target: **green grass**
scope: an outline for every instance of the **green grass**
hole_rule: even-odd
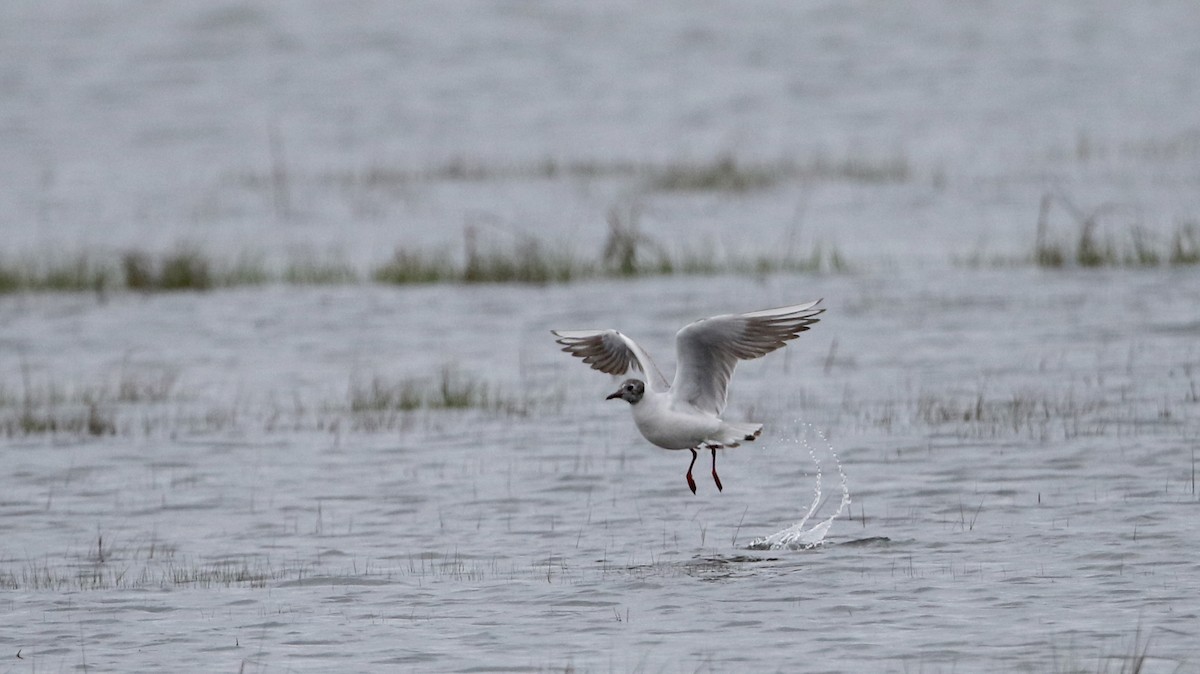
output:
[[[451,410],[474,409],[514,412],[524,409],[524,402],[505,397],[481,380],[463,374],[447,365],[433,381],[427,378],[406,378],[392,381],[376,376],[365,382],[353,381],[349,387],[348,408],[352,415],[380,413],[405,412],[421,409],[442,409]]]
[[[129,251],[122,255],[121,264],[125,289],[147,292],[151,291],[208,290],[214,287],[216,282],[213,270],[213,264],[208,256],[197,249],[189,247],[184,247],[157,259],[141,251]]]
[[[1118,234],[1103,231],[1100,224],[1104,216],[1115,210],[1111,205],[1103,205],[1090,211],[1084,211],[1064,196],[1043,195],[1040,205],[1034,246],[1029,261],[1037,267],[1055,269],[1071,267],[1082,268],[1153,268],[1165,265],[1184,266],[1200,264],[1200,229],[1194,222],[1180,223],[1170,235],[1168,244],[1159,243],[1145,227],[1135,224]],[[1076,226],[1075,237],[1063,237],[1052,233],[1048,218],[1056,203],[1071,216]]]
[[[484,284],[488,283],[546,285],[605,278],[630,278],[670,275],[764,275],[782,273],[845,273],[852,269],[838,249],[820,244],[801,254],[768,254],[718,253],[714,245],[671,252],[642,234],[617,232],[610,237],[601,256],[593,260],[527,235],[507,244],[496,242],[466,247],[460,264],[448,252],[398,248],[389,259],[367,271],[365,278],[383,285],[454,284]],[[225,288],[281,283],[292,285],[344,285],[360,283],[364,276],[344,261],[307,257],[290,260],[277,272],[259,256],[243,254],[225,265],[199,248],[184,247],[159,255],[132,249],[109,261],[86,253],[58,264],[0,263],[0,294],[20,292],[204,292]],[[1196,255],[1194,240],[1180,240],[1178,256]]]
[[[461,280],[466,283],[517,283],[534,284],[565,283],[595,274],[590,264],[578,264],[570,254],[554,250],[534,238],[525,237],[509,249],[494,247],[479,251],[473,246],[468,247],[465,264],[462,270]]]
[[[0,259],[0,293],[27,291],[75,292],[100,291],[115,283],[115,270],[96,256],[85,252],[72,256],[64,256],[60,254],[51,254],[45,258],[22,256],[16,261]]]
[[[327,417],[317,425],[336,430],[345,415],[351,428],[356,431],[375,432],[404,427],[408,422],[409,413],[420,410],[443,411],[457,411],[476,410],[492,414],[509,415],[525,415],[535,402],[531,399],[512,397],[476,377],[464,374],[447,365],[434,377],[390,379],[376,376],[366,381],[354,380],[350,383],[347,405],[343,408],[328,404],[322,406]]]
[[[452,283],[470,284],[489,283],[512,283],[542,285],[606,278],[632,278],[673,275],[765,275],[783,273],[847,273],[852,268],[836,248],[816,245],[804,255],[768,254],[751,255],[718,253],[715,246],[699,247],[679,252],[669,251],[652,239],[624,226],[614,226],[598,260],[582,258],[531,237],[522,237],[508,246],[492,243],[481,247],[468,241],[463,264],[457,266],[446,253],[425,254],[409,250],[398,250],[391,259],[370,273],[375,282],[393,284]]]
[[[274,584],[336,584],[338,579],[369,579],[386,580],[395,578],[440,579],[464,582],[476,582],[488,579],[555,580],[569,571],[560,556],[525,566],[503,563],[496,559],[477,560],[462,556],[457,551],[442,553],[428,552],[414,553],[390,566],[382,567],[372,560],[352,561],[346,567],[332,568],[323,564],[319,555],[314,561],[296,560],[278,566],[262,555],[237,555],[221,561],[201,562],[179,557],[173,545],[157,543],[114,544],[98,536],[98,541],[85,552],[76,552],[54,562],[45,557],[32,561],[7,561],[0,566],[0,589],[31,592],[46,591],[67,592],[189,587],[202,589],[235,587],[264,588]]]
[[[426,254],[406,249],[397,249],[391,259],[372,271],[371,278],[378,283],[402,285],[461,281],[461,274],[450,260],[448,255],[440,253]]]
[[[971,268],[1032,266],[1044,269],[1096,269],[1113,268],[1144,269],[1200,265],[1200,225],[1193,221],[1182,222],[1163,236],[1138,223],[1126,224],[1121,227],[1103,225],[1104,217],[1119,210],[1108,204],[1085,212],[1064,197],[1047,194],[1041,199],[1033,246],[1027,254],[1018,256],[988,255],[981,251],[952,260],[957,264]],[[1074,229],[1051,228],[1050,217],[1055,205],[1066,211],[1074,221]]]
[[[310,253],[306,253],[298,256],[293,256],[285,266],[280,279],[283,283],[294,285],[333,285],[354,284],[360,282],[360,274],[346,261],[335,257],[321,258]]]
[[[444,250],[431,251],[399,246],[389,258],[363,273],[338,257],[320,257],[310,253],[294,255],[281,265],[270,263],[263,254],[244,252],[229,259],[218,257],[196,245],[183,244],[161,254],[133,248],[114,254],[85,251],[72,255],[0,257],[0,294],[20,292],[108,292],[127,291],[147,293],[210,291],[214,289],[279,283],[301,285],[357,284],[365,280],[387,286],[442,283],[551,285],[601,278],[631,278],[668,275],[763,275],[783,273],[843,273],[852,269],[838,249],[817,243],[809,251],[774,253],[726,252],[711,244],[673,250],[639,231],[632,216],[626,221],[610,213],[610,232],[599,255],[592,257],[525,233],[504,232],[484,239],[476,227],[465,228],[461,257]],[[1176,242],[1178,260],[1197,255],[1196,237],[1190,232]],[[712,175],[732,173],[737,167],[719,164],[702,170]]]
[[[198,246],[180,245],[173,250],[157,254],[135,249],[108,255],[86,251],[67,256],[53,255],[44,260],[26,255],[15,262],[0,256],[0,294],[19,292],[87,292],[128,291],[145,292],[208,291],[213,289],[281,282],[300,284],[307,283],[349,283],[358,281],[357,275],[348,265],[303,259],[291,260],[281,273],[275,273],[261,254],[242,253],[229,260],[218,259]]]
[[[446,282],[455,283],[518,283],[542,285],[601,278],[632,278],[669,275],[764,275],[780,273],[841,273],[850,271],[850,266],[836,248],[816,245],[805,254],[731,254],[719,252],[715,245],[694,247],[680,251],[672,251],[638,229],[635,213],[625,215],[615,209],[608,215],[609,233],[598,259],[590,260],[527,235],[516,236],[506,244],[492,240],[481,244],[477,230],[468,227],[465,236],[464,264],[456,267],[447,254],[424,255],[413,251],[398,250],[392,259],[371,275],[376,281],[395,284]]]
[[[1168,256],[1169,264],[1179,266],[1200,264],[1200,224],[1189,222],[1178,227],[1174,233],[1170,250]]]
[[[620,179],[632,181],[651,191],[742,192],[770,188],[789,181],[823,180],[873,184],[900,183],[912,180],[914,173],[907,159],[899,155],[886,156],[855,154],[836,157],[820,154],[805,158],[792,158],[773,161],[741,161],[730,153],[722,153],[711,158],[693,161],[646,162],[624,161],[562,161],[552,158],[526,163],[495,164],[459,158],[427,169],[406,169],[394,167],[374,166],[361,170],[340,172],[316,177],[316,181],[334,185],[344,190],[387,190],[424,182],[476,182],[509,180]],[[262,190],[272,189],[273,181],[269,175],[245,175],[240,182],[249,187]]]
[[[1091,437],[1132,435],[1146,430],[1176,425],[1179,419],[1186,419],[1195,389],[1194,381],[1182,386],[1179,397],[1133,399],[1127,391],[1107,388],[1098,383],[1102,378],[1055,384],[1048,381],[1046,387],[1023,388],[995,394],[984,389],[922,391],[893,396],[885,402],[858,401],[850,394],[843,401],[842,410],[867,426],[889,432],[909,432],[915,428],[926,429],[929,434],[971,439],[1011,437],[1030,438],[1043,442]]]
[[[0,433],[10,437],[16,436],[65,434],[70,435],[89,435],[93,436],[116,435],[117,429],[112,410],[94,403],[82,406],[54,407],[44,408],[24,407],[11,414],[0,415]]]
[[[20,387],[11,387],[0,382],[0,435],[11,437],[46,435],[93,436],[115,435],[128,431],[127,424],[118,423],[121,406],[165,403],[173,399],[177,373],[171,369],[135,370],[124,363],[115,379],[91,385],[82,385],[69,388],[60,386],[52,381],[35,381],[27,368],[23,368]]]
[[[37,380],[26,370],[16,387],[0,380],[0,437],[21,437],[173,435],[180,433],[217,433],[257,428],[267,432],[306,431],[337,431],[344,427],[367,433],[404,428],[412,411],[477,411],[492,415],[514,416],[527,414],[531,406],[550,404],[548,399],[510,396],[482,379],[446,365],[434,376],[391,379],[380,377],[352,379],[346,396],[311,404],[298,396],[284,406],[274,399],[261,400],[226,395],[216,403],[178,384],[178,373],[172,369],[134,368],[123,363],[116,375],[96,383],[62,386],[50,380]]]
[[[646,185],[653,191],[739,192],[769,188],[790,181],[828,180],[872,184],[902,183],[911,179],[912,171],[906,159],[899,157],[881,159],[863,156],[852,156],[839,159],[817,156],[806,162],[744,163],[729,155],[723,155],[712,161],[692,164],[681,163],[644,169]]]
[[[712,162],[695,164],[677,164],[650,170],[646,181],[652,190],[663,191],[744,191],[771,187],[783,180],[791,174],[790,167],[783,165],[752,165],[738,164],[732,156],[723,156]]]
[[[349,392],[349,410],[354,414],[361,414],[398,411],[409,411],[423,408],[427,393],[413,380],[405,380],[398,382],[388,382],[376,376],[367,383],[352,383]]]
[[[1200,265],[1200,231],[1195,224],[1190,223],[1178,226],[1170,235],[1168,244],[1157,243],[1151,234],[1142,227],[1131,227],[1123,236],[1101,235],[1094,221],[1088,221],[1081,226],[1074,241],[1064,241],[1039,234],[1029,261],[1036,266],[1049,269],[1074,268],[1153,268],[1167,266],[1178,267]]]
[[[131,551],[127,548],[105,549],[105,543],[101,537],[96,546],[89,550],[86,556],[87,563],[68,562],[61,566],[52,566],[45,560],[27,563],[17,568],[0,569],[0,588],[30,591],[87,591],[121,589],[186,587],[265,587],[268,581],[304,578],[309,568],[273,568],[255,558],[246,558],[228,562],[194,563],[174,559],[173,551],[160,551],[157,558],[143,549]]]

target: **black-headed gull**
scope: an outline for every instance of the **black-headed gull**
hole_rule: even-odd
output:
[[[812,302],[740,314],[721,315],[696,321],[682,328],[676,335],[677,365],[674,382],[668,383],[644,350],[630,338],[615,330],[552,330],[564,351],[581,358],[594,369],[617,376],[623,375],[632,367],[644,373],[649,385],[638,379],[627,379],[607,399],[621,399],[630,403],[636,425],[645,439],[660,447],[673,450],[689,449],[693,454],[686,478],[691,491],[697,492],[692,472],[699,448],[712,451],[712,477],[719,490],[724,490],[715,467],[717,449],[737,447],[742,442],[754,441],[762,432],[762,423],[728,423],[721,418],[727,399],[727,389],[737,361],[761,357],[781,347],[814,324],[824,309],[815,308],[821,299]]]

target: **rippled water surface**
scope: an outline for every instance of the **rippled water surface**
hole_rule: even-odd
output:
[[[921,4],[905,10],[872,4],[658,5],[535,3],[225,3],[185,4],[10,2],[0,12],[0,228],[9,258],[61,250],[164,249],[188,241],[216,254],[334,249],[364,269],[399,245],[459,250],[465,224],[495,236],[531,234],[594,257],[604,241],[608,211],[637,212],[642,232],[658,246],[712,253],[837,246],[849,269],[808,274],[666,276],[552,285],[268,285],[185,293],[19,293],[0,295],[0,654],[5,671],[1128,671],[1171,672],[1200,669],[1200,504],[1195,456],[1200,443],[1200,277],[1195,266],[1039,269],[1027,263],[1043,194],[1053,195],[1048,225],[1068,237],[1088,218],[1114,242],[1139,227],[1158,245],[1200,214],[1200,61],[1193,4]],[[652,448],[637,434],[624,403],[603,400],[614,383],[559,351],[548,330],[614,326],[635,337],[671,371],[674,330],[699,317],[821,298],[828,310],[818,325],[779,353],[739,366],[727,415],[765,423],[762,440],[721,454],[722,494],[699,468],[696,496],[683,481],[690,455]],[[636,166],[705,166],[727,154],[743,162],[793,160],[808,169],[753,189],[667,190],[648,183]],[[821,460],[822,518],[834,513],[840,495],[835,450],[853,500],[814,550],[749,550],[750,541],[788,528],[810,508],[818,472],[807,447]]]
[[[686,279],[549,288],[267,290],[95,301],[53,297],[5,300],[3,340],[18,347],[34,385],[96,367],[95,383],[169,366],[179,377],[165,402],[106,402],[116,421],[116,436],[8,438],[2,525],[6,639],[39,667],[139,668],[370,669],[392,665],[444,669],[788,668],[780,656],[820,669],[1030,668],[1134,654],[1139,630],[1164,670],[1191,660],[1200,590],[1193,463],[1197,439],[1197,287],[1169,273],[1114,277],[1007,272],[873,278]],[[695,497],[684,484],[685,456],[647,447],[618,403],[602,399],[612,384],[555,350],[546,329],[611,317],[666,358],[672,325],[724,306],[779,303],[800,296],[826,296],[830,309],[821,324],[783,352],[740,368],[731,413],[767,422],[765,440],[722,455],[723,494],[703,479]],[[509,409],[413,411],[379,419],[377,430],[357,429],[375,414],[347,409],[352,372],[433,371],[448,357],[463,371],[483,375]],[[816,551],[747,551],[744,546],[797,520],[808,506],[816,475],[796,419],[822,427],[841,456],[854,502]],[[836,505],[836,481],[827,465],[824,490]]]

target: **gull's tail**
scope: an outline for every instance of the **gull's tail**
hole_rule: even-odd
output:
[[[758,438],[762,431],[764,425],[755,423],[734,423],[724,422],[715,434],[705,439],[704,444],[712,448],[730,448],[737,447],[744,442],[751,442]]]

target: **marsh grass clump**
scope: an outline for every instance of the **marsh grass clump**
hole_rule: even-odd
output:
[[[94,384],[64,387],[51,382],[37,382],[27,375],[22,385],[15,388],[0,383],[0,437],[18,438],[41,437],[88,437],[174,434],[211,434],[257,428],[267,432],[306,431],[335,431],[347,425],[354,430],[373,432],[405,428],[412,422],[411,411],[472,411],[492,415],[525,415],[533,404],[549,403],[550,398],[510,397],[491,384],[447,366],[436,375],[427,377],[352,379],[346,395],[331,401],[310,403],[298,396],[288,406],[272,398],[260,400],[228,395],[218,401],[198,398],[193,392],[179,390],[176,371],[123,368],[119,376]]]
[[[282,281],[287,284],[300,285],[334,285],[358,283],[360,279],[359,273],[347,261],[335,258],[322,259],[310,253],[292,257],[285,266],[282,275]]]
[[[309,572],[307,568],[292,569],[274,568],[256,559],[241,558],[203,564],[177,560],[169,548],[156,557],[151,546],[149,556],[144,549],[133,550],[122,546],[114,547],[101,537],[81,560],[53,566],[45,559],[27,563],[17,568],[0,569],[0,588],[31,591],[81,591],[186,586],[207,588],[236,586],[262,588],[270,581],[294,577],[303,578]]]
[[[464,263],[459,267],[444,253],[422,253],[401,248],[396,250],[391,259],[373,271],[371,277],[375,282],[400,285],[448,282],[469,284],[490,283],[516,283],[542,285],[552,283],[563,283],[595,275],[594,270],[588,265],[580,263],[568,253],[553,249],[535,237],[526,235],[518,236],[509,246],[494,242],[480,243],[477,229],[468,226],[465,233]]]
[[[451,368],[447,367],[442,370],[435,394],[427,399],[427,406],[434,409],[464,409],[477,408],[493,410],[515,410],[519,407],[515,403],[506,400],[497,395],[488,384],[479,380],[461,375]]]
[[[1194,223],[1186,223],[1177,227],[1170,237],[1170,244],[1164,247],[1156,243],[1149,230],[1139,225],[1129,227],[1127,236],[1118,238],[1101,233],[1100,219],[1116,209],[1109,204],[1087,212],[1079,209],[1068,198],[1046,194],[1040,202],[1035,241],[1030,260],[1035,266],[1051,269],[1070,267],[1087,268],[1125,267],[1136,268],[1152,268],[1164,265],[1180,266],[1200,264],[1200,233]],[[1062,205],[1075,221],[1079,231],[1072,243],[1050,234],[1049,215],[1055,203]]]
[[[612,227],[597,263],[582,260],[566,251],[557,250],[532,237],[523,237],[511,246],[467,244],[464,266],[458,267],[444,255],[431,255],[399,249],[388,262],[372,271],[371,277],[375,282],[396,285],[443,283],[479,284],[486,283],[508,283],[544,285],[600,278],[630,278],[677,275],[710,276],[724,274],[761,276],[780,273],[848,273],[853,268],[837,248],[818,244],[806,254],[754,255],[729,254],[717,250],[715,246],[694,248],[673,253],[636,229],[621,225]]]
[[[903,155],[881,158],[873,158],[865,156],[850,156],[834,161],[820,156],[810,164],[805,172],[807,175],[859,183],[874,184],[901,183],[909,181],[913,174],[909,161]]]
[[[1152,236],[1142,227],[1131,227],[1125,239],[1115,239],[1111,236],[1101,237],[1094,221],[1089,221],[1081,227],[1074,246],[1058,241],[1053,241],[1047,236],[1039,234],[1031,259],[1035,266],[1052,269],[1069,267],[1088,268],[1108,268],[1115,267],[1138,268],[1151,268],[1165,266],[1187,266],[1200,264],[1200,237],[1192,225],[1181,226],[1172,233],[1170,245],[1165,247],[1155,244]]]
[[[53,435],[100,436],[116,434],[117,428],[115,411],[104,394],[90,389],[68,392],[50,383],[39,385],[34,384],[28,370],[24,370],[20,393],[10,395],[8,387],[0,386],[0,433],[8,437],[18,437],[40,435]]]
[[[129,250],[122,254],[120,261],[124,288],[132,291],[149,292],[205,291],[221,287],[231,287],[266,284],[274,279],[262,255],[243,252],[226,265],[216,262],[211,255],[194,246],[182,246],[173,251],[157,257],[141,250]]]
[[[155,278],[154,263],[146,253],[139,251],[127,251],[121,258],[121,264],[123,272],[124,285],[127,289],[149,291],[155,287]]]
[[[444,367],[436,378],[406,378],[394,381],[375,376],[368,382],[352,381],[349,389],[348,404],[352,427],[357,430],[376,431],[389,429],[403,425],[403,414],[419,410],[476,410],[513,415],[525,414],[529,401],[507,397],[485,382],[463,374],[451,367]]]
[[[722,155],[712,162],[695,164],[676,164],[653,170],[647,181],[651,189],[663,191],[745,191],[773,186],[790,173],[786,165],[751,165],[739,164],[732,155]]]
[[[191,249],[184,249],[168,255],[160,262],[156,285],[157,289],[166,290],[207,290],[213,288],[214,282],[210,259],[197,250]]]
[[[1200,226],[1196,223],[1185,223],[1177,228],[1173,236],[1168,259],[1170,264],[1179,266],[1188,265],[1200,265]]]
[[[0,428],[7,437],[56,434],[101,436],[117,434],[115,414],[111,408],[94,403],[83,405],[54,405],[43,407],[23,406],[16,410],[10,410],[0,418]]]
[[[14,391],[11,387],[0,384],[0,434],[10,437],[45,435],[102,436],[116,435],[129,429],[129,424],[120,422],[120,411],[127,406],[141,406],[159,404],[173,400],[177,374],[172,368],[149,371],[130,368],[125,363],[117,377],[97,384],[66,388],[49,381],[37,382],[26,368],[23,372],[21,386]]]
[[[644,167],[642,171],[647,174],[646,182],[649,189],[658,191],[741,192],[769,188],[789,180],[833,180],[871,184],[902,183],[911,179],[912,171],[908,161],[898,156],[879,159],[867,156],[848,156],[837,160],[820,154],[807,161],[782,161],[763,163],[738,162],[731,154],[723,154],[708,162],[671,164],[663,166]]]
[[[414,380],[405,380],[398,382],[388,382],[376,376],[367,384],[352,383],[349,392],[349,410],[354,414],[400,411],[410,411],[423,407],[426,395],[423,389]]]
[[[379,283],[403,285],[412,284],[425,284],[460,280],[461,272],[455,268],[446,255],[421,253],[399,248],[394,253],[392,258],[371,273],[372,279]]]
[[[115,284],[115,275],[112,266],[103,263],[96,255],[86,252],[73,255],[51,254],[46,260],[28,257],[16,262],[0,259],[0,293],[27,291],[68,292],[102,291]]]
[[[1064,389],[1052,390],[1023,389],[1000,395],[991,395],[984,391],[924,391],[915,396],[878,405],[857,406],[852,402],[843,403],[846,409],[873,426],[890,429],[897,427],[926,427],[958,437],[989,438],[1012,436],[1044,440],[1051,437],[1072,438],[1100,435],[1115,429],[1149,427],[1170,418],[1172,410],[1147,402],[1134,406],[1120,393],[1089,385],[1081,387],[1073,385]]]
[[[277,578],[278,572],[261,565],[252,566],[246,561],[218,562],[206,565],[187,565],[175,564],[169,565],[164,569],[160,585],[193,586],[202,588],[244,586],[255,588],[265,588],[268,581]]]
[[[433,182],[474,182],[528,180],[584,180],[607,179],[635,181],[649,191],[740,192],[770,188],[788,180],[828,180],[875,184],[905,182],[912,178],[913,172],[908,159],[900,155],[854,154],[832,158],[826,154],[769,161],[744,161],[727,151],[707,159],[646,162],[616,160],[604,161],[565,161],[552,157],[521,163],[492,163],[460,157],[423,169],[382,166],[371,166],[358,170],[333,172],[314,177],[316,182],[336,187],[359,200],[363,191],[393,191],[411,184]],[[268,175],[240,176],[238,183],[257,190],[272,191],[272,181]]]
[[[444,367],[436,379],[407,378],[396,381],[389,381],[376,376],[366,383],[352,382],[349,393],[349,408],[352,413],[393,412],[405,412],[420,409],[516,409],[515,404],[498,395],[484,382],[462,374],[450,367]]]
[[[1075,254],[1076,264],[1081,267],[1097,267],[1114,266],[1119,263],[1119,258],[1114,245],[1111,240],[1100,240],[1096,233],[1096,223],[1094,219],[1088,219],[1081,227]]]
[[[729,267],[732,272],[762,276],[780,273],[850,273],[852,269],[838,249],[833,246],[827,247],[819,243],[814,245],[807,256],[798,256],[787,254],[777,256],[763,255],[732,260]]]
[[[565,283],[578,277],[592,275],[590,270],[577,263],[569,253],[552,250],[532,235],[518,235],[509,247],[492,242],[481,246],[478,228],[468,227],[465,233],[465,265],[462,271],[461,281],[467,283],[509,283],[513,282],[542,285],[554,282]]]
[[[182,248],[157,260],[145,252],[134,250],[128,251],[121,256],[121,263],[125,289],[147,292],[157,291],[210,290],[215,283],[211,260],[196,248]]]
[[[58,291],[100,291],[112,284],[112,271],[110,267],[97,261],[94,256],[86,253],[81,253],[75,256],[50,265],[44,270],[38,283],[39,289]]]
[[[121,403],[161,403],[170,399],[178,378],[178,372],[173,369],[163,369],[158,372],[148,374],[135,371],[123,365],[115,387],[115,400]]]
[[[817,243],[807,255],[796,255],[789,250],[776,254],[745,255],[724,253],[715,245],[694,247],[673,254],[653,238],[640,232],[636,209],[624,214],[613,208],[608,215],[609,233],[603,248],[600,267],[603,276],[622,278],[676,274],[703,276],[726,274],[763,276],[779,273],[845,273],[851,270],[838,249]]]
[[[243,252],[237,256],[232,265],[226,269],[218,269],[215,274],[215,286],[229,287],[263,285],[268,283],[272,280],[272,276],[262,255],[248,252]]]
[[[632,208],[626,215],[614,207],[609,212],[607,218],[609,233],[602,251],[601,262],[605,275],[617,277],[632,277],[645,274],[647,267],[644,261],[648,255],[653,257],[648,267],[660,274],[672,273],[674,265],[665,249],[653,239],[641,233],[638,224],[638,211]]]
[[[504,232],[502,236],[483,237],[476,226],[466,227],[461,262],[445,251],[425,251],[399,246],[388,260],[368,271],[365,278],[374,283],[397,285],[445,283],[472,284],[501,283],[545,285],[600,278],[629,278],[670,275],[765,275],[779,273],[843,273],[852,269],[838,250],[818,243],[805,253],[790,252],[757,254],[725,251],[715,244],[671,250],[638,229],[635,211],[624,217],[614,210],[608,215],[609,233],[597,258],[582,257],[566,246],[552,244],[525,232]],[[103,298],[108,291],[126,290],[146,293],[195,291],[275,283],[298,284],[351,284],[363,281],[361,273],[343,259],[322,259],[312,255],[293,257],[281,267],[267,263],[264,255],[244,252],[226,262],[195,246],[186,245],[161,255],[134,248],[108,257],[86,254],[64,259],[62,263],[40,263],[35,259],[12,263],[0,258],[0,293],[31,291],[95,291]],[[1186,261],[1200,256],[1198,238],[1192,228],[1177,235],[1172,260]]]

